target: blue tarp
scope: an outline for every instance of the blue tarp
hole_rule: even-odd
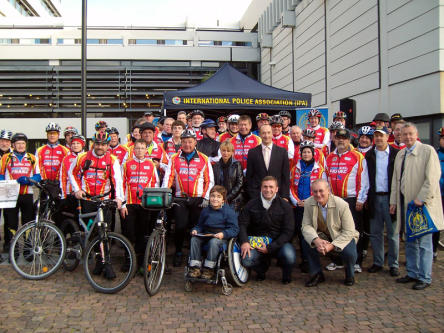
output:
[[[181,90],[164,92],[164,108],[167,110],[185,110],[190,109],[213,110],[257,110],[259,113],[267,110],[294,110],[297,108],[306,108],[311,106],[311,94],[307,93],[292,92],[272,87],[261,83],[240,72],[228,64],[224,64],[213,76],[203,83],[193,87]]]

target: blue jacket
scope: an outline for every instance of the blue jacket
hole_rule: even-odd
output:
[[[227,204],[224,204],[220,209],[216,210],[209,206],[203,209],[200,215],[198,223],[193,229],[200,233],[213,233],[224,232],[224,239],[232,238],[237,236],[239,232],[238,221],[237,215],[233,209]]]
[[[305,200],[311,196],[311,179],[310,179],[314,164],[314,160],[313,159],[312,163],[308,164],[304,161],[302,159],[300,160],[301,174],[298,186],[298,196],[301,200]]]
[[[441,170],[440,185],[441,195],[444,196],[444,148],[440,148],[437,150],[439,159],[440,160]]]

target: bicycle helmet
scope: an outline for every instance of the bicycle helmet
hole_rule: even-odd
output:
[[[315,130],[308,128],[307,128],[302,131],[302,135],[305,137],[315,138],[316,134]]]
[[[98,132],[93,135],[93,142],[96,143],[103,143],[108,144],[111,138],[107,132]]]
[[[269,120],[270,118],[270,116],[266,113],[259,113],[256,117],[256,121],[263,120]]]
[[[335,131],[341,129],[346,127],[340,122],[336,121],[335,121],[330,125],[329,130],[331,131]]]
[[[28,139],[26,135],[22,133],[15,133],[11,138],[11,142],[14,143],[18,141],[23,141],[27,142],[28,140]]]
[[[199,115],[203,117],[204,119],[205,117],[204,112],[200,110],[194,110],[190,113],[191,117],[192,117],[196,115]]]
[[[279,112],[279,116],[283,117],[287,117],[291,119],[292,117],[291,118],[291,114],[290,112],[286,110],[283,110]]]
[[[359,137],[363,135],[370,136],[372,137],[374,135],[374,131],[372,127],[368,126],[364,126],[360,128],[358,132]]]
[[[111,128],[107,128],[106,131],[107,131],[109,135],[114,134],[120,135],[119,134],[119,133],[118,129],[114,127],[109,127]]]
[[[108,127],[106,122],[102,120],[97,122],[96,122],[95,126],[95,130],[98,131],[99,129]]]
[[[321,112],[319,110],[315,109],[311,109],[308,114],[308,118],[315,117],[321,118],[322,116]]]
[[[232,114],[234,115],[230,115],[228,118],[228,123],[238,123],[239,119],[240,116],[236,114]]]
[[[59,132],[61,131],[61,127],[56,123],[54,122],[50,122],[46,127],[46,132],[50,132],[53,131]]]
[[[270,117],[270,124],[272,125],[276,125],[274,124],[281,125],[282,127],[283,123],[283,120],[281,116],[279,115],[274,115]]]
[[[12,140],[11,139],[11,138],[13,134],[11,131],[3,129],[3,130],[0,131],[0,139]]]
[[[217,123],[223,122],[227,122],[227,117],[223,116],[219,116],[221,117],[217,118]]]
[[[71,142],[78,141],[82,144],[82,147],[84,147],[86,143],[86,140],[84,136],[78,134],[74,134],[76,135],[73,135]]]
[[[65,137],[68,133],[72,133],[74,135],[78,134],[78,130],[72,126],[69,126],[65,128],[63,132],[63,133]]]
[[[211,119],[207,119],[205,120],[204,120],[200,126],[201,129],[211,128],[212,127],[216,128],[217,127],[216,123],[212,120]]]
[[[181,139],[189,138],[193,138],[196,139],[196,132],[195,134],[194,130],[190,129],[186,129],[182,132],[181,137]]]
[[[146,123],[141,124],[139,128],[140,133],[141,133],[145,130],[150,130],[154,132],[155,132],[156,128],[153,124],[149,122],[144,122]]]
[[[310,148],[312,151],[314,155],[314,149],[315,147],[313,142],[312,141],[304,140],[304,141],[300,143],[300,150],[301,154],[303,150],[305,148]]]
[[[344,119],[347,119],[347,116],[345,112],[341,111],[338,111],[334,114],[333,119],[341,118]]]

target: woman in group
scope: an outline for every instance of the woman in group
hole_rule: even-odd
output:
[[[225,187],[227,191],[226,202],[237,212],[239,211],[242,203],[242,195],[241,190],[244,182],[244,178],[241,165],[237,160],[233,159],[234,148],[230,141],[225,141],[220,144],[221,159],[217,163],[213,165],[213,169],[215,185],[221,185]]]
[[[304,202],[312,195],[311,188],[311,183],[317,179],[324,178],[322,179],[327,179],[323,166],[315,161],[315,147],[312,141],[303,141],[300,145],[300,154],[301,158],[292,168],[290,172],[290,198],[292,203],[295,208],[294,210],[295,222],[295,233],[301,245],[302,239],[303,239],[301,229],[304,210]],[[307,267],[307,259],[301,248],[301,252],[302,262],[300,267],[304,271]]]

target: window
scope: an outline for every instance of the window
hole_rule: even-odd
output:
[[[108,39],[107,42],[107,44],[116,45],[122,45],[123,43],[123,39]]]
[[[131,45],[157,45],[157,40],[151,39],[129,39],[128,42]]]
[[[39,39],[35,39],[34,43],[37,44],[45,44],[47,45],[51,43],[51,39],[47,38],[41,38]]]

